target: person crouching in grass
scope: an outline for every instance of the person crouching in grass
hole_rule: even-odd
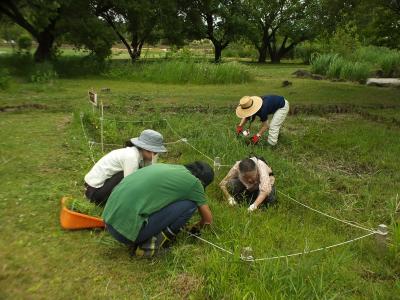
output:
[[[133,138],[126,142],[125,148],[117,149],[110,152],[101,158],[84,177],[86,190],[85,194],[88,199],[98,205],[103,206],[105,205],[112,191],[119,183],[123,178],[133,173],[137,170],[145,166],[155,163],[157,160],[158,153],[163,153],[168,151],[164,146],[163,137],[159,132],[149,129],[142,131],[139,137]]]
[[[258,208],[267,207],[276,203],[275,178],[270,167],[267,164],[263,158],[252,157],[250,158],[246,158],[240,161],[237,161],[225,177],[220,183],[220,187],[228,201],[229,205],[233,206],[237,204],[237,201],[246,203],[250,212],[254,211]]]
[[[185,165],[155,164],[139,170],[124,178],[111,194],[108,200],[102,215],[108,231],[115,239],[129,246],[136,256],[152,257],[162,249],[169,246],[179,232],[198,209],[201,219],[198,225],[200,229],[212,222],[212,214],[205,196],[205,188],[213,181],[214,175],[213,169],[206,163],[198,161]]]

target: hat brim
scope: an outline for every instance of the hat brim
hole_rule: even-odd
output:
[[[155,146],[149,145],[139,140],[139,138],[132,138],[131,140],[132,144],[136,146],[145,150],[150,151],[156,153],[163,153],[167,152],[167,149],[163,146]]]
[[[246,118],[251,116],[255,114],[261,107],[263,102],[261,98],[262,97],[255,96],[251,96],[250,99],[253,100],[253,104],[249,108],[243,109],[242,107],[238,106],[237,105],[236,111],[236,115],[240,118]]]

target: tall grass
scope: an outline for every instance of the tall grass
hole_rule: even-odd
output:
[[[311,70],[312,72],[317,74],[326,75],[329,69],[331,62],[336,60],[337,59],[339,55],[337,54],[324,54],[322,55],[314,55],[311,60]]]
[[[334,78],[355,81],[365,81],[371,74],[379,72],[384,77],[400,77],[400,51],[390,49],[383,47],[371,47],[363,47],[359,49],[353,54],[349,56],[343,57],[335,53],[331,53],[319,55],[315,55],[311,61],[311,68],[312,72],[323,75],[325,75],[329,78]]]
[[[400,77],[400,51],[397,51],[397,52],[386,55],[381,58],[381,66],[384,76],[391,77]]]
[[[331,60],[328,66],[328,70],[326,72],[326,76],[329,78],[340,78],[340,76],[343,66],[345,62],[340,56],[336,55]]]
[[[253,75],[243,66],[237,63],[230,63],[214,64],[206,61],[184,60],[170,60],[172,61],[151,62],[139,64],[132,64],[128,63],[110,68],[104,75],[109,78],[122,79],[122,78],[133,81],[161,83],[184,84],[190,83],[195,84],[223,84],[246,83],[254,80]]]
[[[355,63],[347,61],[343,61],[343,63],[340,70],[340,76],[339,78],[344,80],[357,81],[361,82],[366,80],[370,74],[370,66],[364,63],[356,62]]]

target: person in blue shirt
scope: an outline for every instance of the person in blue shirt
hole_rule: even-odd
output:
[[[236,128],[236,133],[241,134],[248,135],[249,131],[243,131],[243,127],[249,120],[251,124],[258,116],[262,124],[258,132],[251,137],[251,142],[256,145],[260,140],[262,135],[268,130],[268,143],[273,146],[277,144],[280,128],[287,116],[289,109],[289,103],[283,96],[273,95],[267,95],[265,96],[245,96],[240,99],[238,107],[236,109],[236,114],[241,120],[239,124]],[[268,120],[269,115],[273,117]]]

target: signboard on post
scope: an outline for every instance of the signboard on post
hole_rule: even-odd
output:
[[[97,95],[94,91],[90,91],[88,92],[89,98],[89,102],[93,105],[97,107],[98,104],[97,99]]]

